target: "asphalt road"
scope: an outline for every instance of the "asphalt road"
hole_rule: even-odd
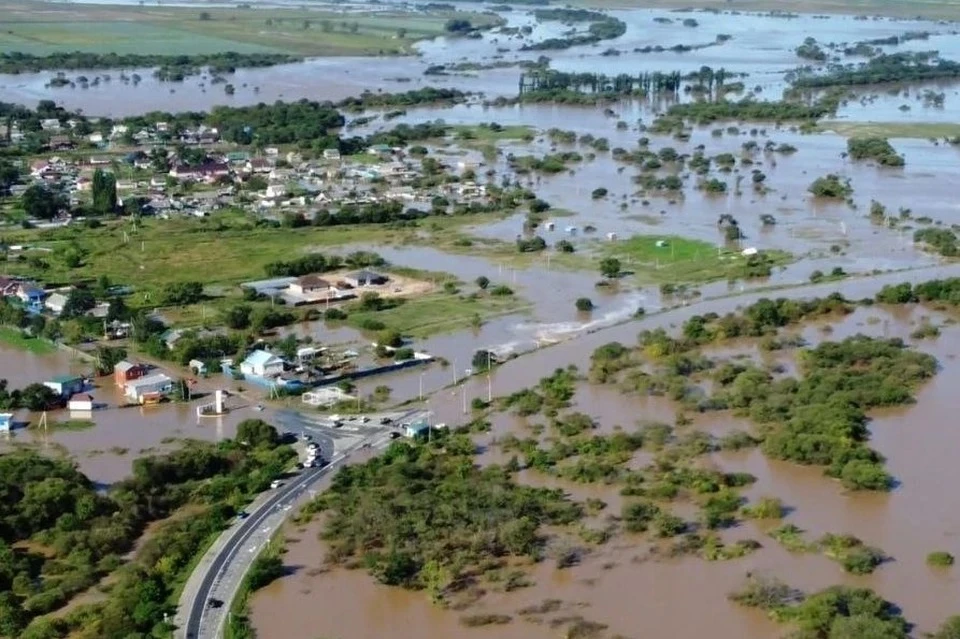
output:
[[[303,497],[317,482],[347,459],[352,452],[366,447],[383,448],[391,441],[389,432],[403,422],[417,420],[423,413],[421,409],[380,415],[373,415],[367,424],[353,423],[336,429],[322,418],[314,418],[290,411],[277,414],[276,421],[280,429],[299,434],[309,434],[322,450],[322,457],[331,461],[322,468],[305,469],[278,488],[261,496],[249,509],[250,515],[224,532],[209,552],[216,552],[210,560],[204,560],[195,568],[194,579],[198,571],[204,571],[197,587],[191,594],[188,585],[181,600],[181,613],[186,615],[181,631],[175,636],[190,639],[219,639],[232,601],[248,569],[259,552],[293,511],[293,505]],[[379,425],[379,418],[389,416],[397,424]],[[224,602],[221,608],[210,607],[209,602],[213,597]]]

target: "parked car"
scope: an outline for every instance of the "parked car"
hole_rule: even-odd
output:
[[[312,442],[305,447],[309,451],[313,451],[318,449],[319,448],[318,444]]]
[[[394,421],[390,418],[388,417],[384,417],[379,420],[380,425],[388,425],[392,423]]]
[[[402,436],[400,432],[398,431],[393,431],[389,434],[391,439],[396,439]]]
[[[207,603],[210,608],[220,608],[225,604],[222,600],[214,598],[210,598]]]
[[[282,486],[283,482],[279,480],[273,480],[270,485],[271,490],[272,489],[276,489]]]

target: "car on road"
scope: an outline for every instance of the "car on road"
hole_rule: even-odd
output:
[[[214,598],[210,598],[207,603],[208,607],[216,609],[221,607],[225,604],[222,600]]]
[[[245,519],[249,517],[249,513],[245,511],[241,511],[237,513],[237,519],[241,520]]]
[[[379,421],[380,426],[381,425],[388,425],[394,422],[393,421],[390,417],[382,417]]]
[[[270,485],[271,490],[272,489],[276,489],[282,486],[283,482],[279,480],[273,480]]]
[[[396,439],[402,436],[402,434],[398,431],[393,431],[389,434],[391,439]]]

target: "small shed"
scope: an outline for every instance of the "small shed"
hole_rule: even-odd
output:
[[[409,438],[415,439],[421,436],[429,434],[430,426],[425,422],[421,422],[417,423],[406,424],[404,428],[404,435]]]
[[[189,368],[194,374],[198,375],[203,376],[207,374],[207,367],[205,363],[197,359],[193,359],[188,364]]]
[[[368,270],[359,270],[345,275],[343,279],[346,283],[355,288],[380,285],[386,284],[389,280],[387,276]]]
[[[70,411],[92,411],[94,407],[94,399],[92,395],[84,393],[72,395],[70,398],[67,406]]]
[[[14,416],[12,413],[0,413],[0,432],[8,432],[11,430]]]

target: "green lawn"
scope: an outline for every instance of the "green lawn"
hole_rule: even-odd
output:
[[[44,355],[56,352],[57,348],[54,344],[46,340],[26,336],[18,329],[6,326],[0,326],[0,343],[15,347],[29,352],[36,355]]]
[[[445,34],[444,24],[454,13],[445,11],[428,13],[403,11],[354,13],[287,8],[251,9],[206,7],[201,5],[189,7],[96,5],[0,0],[0,52],[15,51],[37,55],[76,50],[93,53],[202,54],[230,51],[245,53],[268,52],[311,56],[334,55],[369,55],[410,52],[413,42]],[[470,20],[476,27],[492,24],[496,19],[486,14],[458,12],[457,16]]]
[[[740,254],[706,242],[675,236],[635,236],[623,240],[606,244],[600,249],[602,255],[620,258],[624,269],[644,282],[659,283],[698,283],[727,278],[734,279],[739,278],[746,260]],[[768,252],[776,264],[786,264],[790,259],[787,254],[779,252]],[[658,242],[664,242],[665,246],[658,246]]]
[[[452,294],[437,292],[418,298],[412,298],[399,306],[383,311],[349,312],[346,324],[359,328],[365,320],[372,319],[382,321],[388,329],[394,329],[405,335],[416,338],[421,338],[441,333],[452,332],[468,328],[474,324],[478,316],[481,321],[508,314],[521,313],[530,310],[531,306],[514,295],[497,297],[486,294],[474,297],[468,294]]]
[[[936,139],[960,136],[960,124],[950,123],[920,122],[915,123],[903,122],[859,122],[837,121],[822,121],[817,125],[817,129],[822,132],[833,132],[846,137],[870,137]]]

